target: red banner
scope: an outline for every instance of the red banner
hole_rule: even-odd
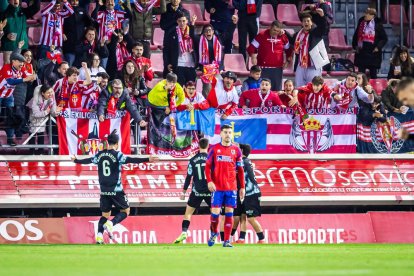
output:
[[[269,205],[280,205],[286,202],[302,201],[311,205],[317,201],[321,202],[325,201],[331,204],[338,204],[342,201],[371,201],[391,201],[397,204],[404,202],[413,202],[414,178],[414,171],[411,160],[368,160],[364,159],[342,160],[253,160],[257,181],[261,187],[263,198],[263,203]],[[0,173],[0,198],[5,199],[7,195],[18,194],[21,199],[30,198],[44,198],[45,202],[51,201],[58,202],[57,198],[69,198],[74,205],[87,198],[97,206],[99,195],[99,186],[96,165],[77,165],[71,162],[11,162],[9,163],[0,163],[1,166],[6,166],[7,173]],[[173,160],[156,163],[128,164],[123,166],[122,180],[124,188],[130,199],[132,205],[151,203],[161,205],[173,202],[184,204],[178,197],[182,190],[186,174],[187,160]]]
[[[414,243],[414,212],[371,212],[366,214],[298,214],[264,215],[258,219],[263,228],[266,242],[276,244],[326,244],[349,243]],[[90,244],[95,242],[95,235],[99,218],[100,217],[72,217],[57,219],[0,219],[0,243],[81,243]],[[107,235],[103,235],[107,243],[136,243],[141,244],[172,243],[181,232],[181,226],[182,216],[131,216],[113,228],[115,241],[109,241]],[[188,238],[185,243],[206,244],[209,236],[209,215],[197,215],[192,217],[190,228],[188,232]],[[246,243],[257,243],[257,236],[249,225],[246,237]],[[237,233],[234,239],[237,240]]]

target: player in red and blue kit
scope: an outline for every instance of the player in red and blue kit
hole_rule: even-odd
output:
[[[240,184],[239,196],[242,202],[245,194],[245,183],[241,149],[232,143],[232,127],[229,125],[222,125],[220,135],[222,139],[221,143],[213,146],[209,151],[206,163],[205,171],[208,184],[208,189],[212,192],[211,207],[211,235],[207,245],[214,246],[218,233],[219,216],[221,208],[224,204],[225,210],[224,237],[223,247],[233,247],[230,243],[230,238],[233,222],[233,211],[237,204],[237,186],[236,177],[238,177]]]

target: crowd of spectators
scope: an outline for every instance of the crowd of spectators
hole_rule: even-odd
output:
[[[201,28],[197,24],[199,18],[184,8],[180,0],[123,0],[97,0],[95,8],[89,13],[91,1],[71,0],[50,1],[41,9],[40,0],[25,1],[17,0],[8,0],[0,14],[1,49],[4,64],[0,72],[0,105],[3,115],[9,123],[5,128],[7,135],[7,144],[15,146],[24,133],[36,133],[29,143],[44,143],[41,137],[44,130],[43,119],[50,115],[55,116],[66,108],[96,112],[101,122],[110,114],[126,108],[141,128],[147,125],[146,108],[164,108],[166,114],[183,110],[204,109],[211,107],[222,110],[222,119],[226,119],[236,107],[247,108],[276,106],[289,107],[299,110],[317,108],[343,108],[360,107],[362,113],[375,119],[379,118],[378,112],[385,118],[388,111],[406,113],[409,108],[395,96],[395,88],[400,78],[414,76],[413,60],[407,48],[398,46],[391,61],[388,76],[389,84],[384,91],[373,91],[365,74],[369,70],[369,77],[375,80],[382,61],[382,52],[387,42],[387,36],[375,9],[369,7],[359,21],[352,40],[352,46],[355,52],[355,65],[359,72],[346,74],[344,80],[328,84],[322,76],[325,67],[330,61],[327,48],[329,44],[328,35],[332,22],[332,7],[329,1],[303,1],[309,5],[300,15],[301,24],[294,33],[290,33],[280,21],[274,21],[265,30],[259,31],[258,21],[263,3],[275,4],[282,1],[242,0],[204,0],[204,6],[211,19]],[[162,50],[164,71],[157,74],[153,71],[151,59],[151,42],[154,35],[154,23],[158,15],[161,28],[164,32]],[[238,51],[251,64],[249,77],[241,82],[236,73],[224,70],[224,55]],[[39,12],[42,19],[40,45],[30,48],[26,21]],[[290,64],[294,64],[294,80],[286,80],[285,70]],[[238,32],[238,50],[233,47],[232,39],[236,28]],[[202,79],[202,90],[196,88],[198,78]],[[11,125],[10,116],[20,122]],[[154,76],[160,78],[159,83],[153,83]]]

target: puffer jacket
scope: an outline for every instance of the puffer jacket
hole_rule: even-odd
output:
[[[166,10],[166,0],[160,0],[160,7],[153,8],[146,12],[141,12],[143,13],[138,12],[134,5],[131,5],[131,13],[132,19],[130,22],[130,33],[131,37],[135,40],[151,40],[153,31],[153,20],[152,16],[155,15],[164,13]]]

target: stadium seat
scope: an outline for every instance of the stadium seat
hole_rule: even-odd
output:
[[[159,25],[160,23],[160,15],[155,15],[155,20],[153,20],[153,25]]]
[[[3,52],[0,52],[0,68],[4,67],[3,66]]]
[[[295,4],[279,4],[277,8],[277,19],[284,24],[288,26],[301,26],[301,22],[298,16],[298,12]]]
[[[210,13],[207,12],[207,10],[204,10],[203,16],[204,20],[210,22]]]
[[[26,23],[29,25],[35,25],[41,23],[42,18],[41,13],[41,12],[44,8],[45,7],[50,3],[48,2],[40,2],[40,10],[31,18],[26,20]]]
[[[342,30],[343,29],[330,29],[329,35],[329,47],[331,50],[342,51],[348,51],[352,50],[352,46],[348,45],[346,41],[345,40],[345,36]]]
[[[149,88],[153,88],[159,81],[164,80],[161,78],[153,78],[149,83],[148,81],[147,85]]]
[[[225,54],[224,59],[224,67],[226,71],[232,71],[238,75],[243,76],[248,76],[249,72],[246,68],[246,64],[244,58],[242,54]]]
[[[191,17],[194,15],[198,16],[195,24],[199,26],[203,26],[209,24],[210,22],[206,20],[203,19],[203,16],[200,5],[199,4],[191,3],[183,3],[182,5],[184,9],[188,10],[190,14],[190,18]]]
[[[346,59],[348,59],[352,62],[354,63],[355,59],[355,53],[347,53],[346,55]]]
[[[339,80],[334,78],[328,78],[324,80],[325,83],[328,87],[333,88]]]
[[[414,28],[413,30],[409,31],[411,30],[407,30],[406,43],[407,47],[414,47]],[[411,46],[410,43],[410,39],[411,41]],[[414,17],[414,14],[413,15]]]
[[[239,28],[236,28],[233,34],[233,36],[232,43],[234,48],[238,49],[239,47],[238,29]]]
[[[292,59],[292,61],[288,64],[287,69],[286,67],[283,71],[283,76],[287,76],[291,77],[295,76],[294,67],[294,59]]]
[[[389,20],[390,24],[395,25],[400,25],[401,20],[400,19],[400,8],[401,6],[397,4],[398,5],[389,5]],[[408,22],[406,12],[404,8],[403,11],[403,22],[404,24],[408,24]],[[387,20],[387,13],[388,12],[384,11],[384,18],[386,22]]]
[[[381,93],[387,86],[388,80],[386,79],[370,79],[369,82],[373,88],[377,93],[377,94],[381,94]]]
[[[284,29],[286,33],[287,33],[291,36],[293,37],[295,33],[295,30],[291,28],[287,28],[285,29]]]
[[[151,58],[152,68],[154,72],[158,75],[162,75],[164,69],[163,58],[163,53],[159,53],[155,52],[151,54]]]
[[[153,37],[153,45],[157,47],[156,48],[162,49],[163,48],[163,44],[164,32],[161,28],[154,28]]]
[[[267,26],[271,25],[272,22],[276,20],[275,15],[273,8],[271,4],[263,4],[262,7],[260,18],[259,17],[260,24]]]
[[[29,27],[27,32],[28,32],[29,45],[31,46],[35,46],[40,45],[40,41],[42,29],[41,27]]]
[[[201,94],[202,92],[203,83],[201,79],[199,77],[196,82],[196,92]]]

